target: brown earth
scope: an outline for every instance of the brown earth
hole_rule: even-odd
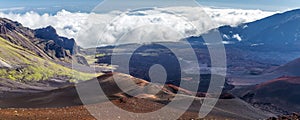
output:
[[[100,110],[107,114],[102,114],[99,119],[104,120],[128,119],[145,119],[143,120],[152,119],[169,119],[173,116],[178,114],[176,109],[167,107],[164,113],[169,113],[164,115],[158,116],[149,117],[145,118],[141,116],[132,116],[125,113],[120,113],[110,106],[108,106],[112,103],[122,109],[130,112],[137,113],[145,113],[152,112],[164,107],[164,104],[157,103],[150,100],[134,98],[128,98],[120,100],[112,100],[114,101],[85,106],[94,110]],[[0,116],[1,120],[60,120],[96,120],[96,118],[90,114],[88,110],[83,106],[71,106],[73,107],[51,108],[16,108],[0,109]],[[244,114],[243,112],[240,116],[230,112],[226,112],[226,110],[219,110],[215,109],[206,117],[203,119],[230,119],[228,120],[235,119],[253,119],[242,115]],[[191,106],[188,111],[185,112],[178,120],[187,120],[198,119],[198,112],[193,110],[196,106]],[[194,101],[193,105],[197,104]]]
[[[112,74],[107,74],[92,80],[77,84],[77,89],[81,89],[87,91],[82,94],[89,104],[87,107],[91,108],[102,113],[99,119],[109,120],[112,119],[128,119],[132,120],[137,119],[170,119],[175,116],[180,115],[179,112],[185,111],[185,114],[179,119],[193,119],[198,118],[198,112],[204,99],[213,99],[211,98],[195,97],[188,95],[189,91],[180,88],[163,86],[152,84],[146,81],[121,73],[113,73],[113,77]],[[64,119],[94,119],[82,105],[75,86],[68,86],[55,90],[39,93],[34,93],[18,97],[4,99],[0,99],[0,119],[8,120],[38,119],[38,120],[51,119],[55,120]],[[271,116],[270,115],[252,107],[252,106],[237,98],[230,99],[220,99],[206,118],[213,119],[265,119]],[[127,111],[138,113],[152,112],[164,107],[164,111],[161,112],[160,115],[147,117],[138,115],[131,115],[118,111],[120,109],[115,109],[115,105]],[[173,107],[166,106],[169,102],[184,103],[190,99],[194,101],[188,110],[185,110],[183,104],[177,104]],[[98,95],[91,92],[97,90],[96,88],[90,85],[99,85],[99,83],[106,95]],[[118,86],[118,85],[125,86],[124,92]],[[118,78],[120,85],[115,83],[115,78]],[[178,93],[184,93],[176,95],[173,91],[178,91]],[[132,93],[133,97],[123,92]],[[131,85],[130,82],[132,82],[138,86]],[[174,99],[175,95],[179,98]],[[109,98],[109,101],[103,97]],[[99,114],[97,111],[96,115]]]
[[[290,115],[283,115],[276,117],[272,117],[267,120],[299,120],[300,118],[300,117],[299,113],[294,113]]]
[[[92,116],[84,106],[72,106],[74,107],[52,108],[38,108],[32,109],[28,108],[10,109],[0,109],[0,116],[1,120],[56,120],[74,120],[78,119],[83,120],[95,120],[96,118]],[[111,102],[116,105],[125,110],[136,113],[144,113],[154,111],[164,106],[163,104],[153,102],[146,100],[140,99],[136,99],[132,98],[134,99],[128,99],[120,101],[121,100],[115,100]],[[134,117],[128,116],[124,118],[125,117],[115,116],[109,116],[113,114],[108,114],[110,115],[105,115],[101,116],[101,119],[107,120],[116,119],[135,119],[140,117]],[[110,103],[106,102],[104,103],[97,104],[91,105],[88,106],[91,107],[95,107],[93,108],[104,110],[111,113],[115,112],[110,110],[112,109],[106,108],[108,104]],[[196,112],[187,112],[179,118],[183,120],[194,119],[198,117]],[[155,118],[159,118],[164,119],[165,116],[155,116]],[[170,109],[170,115],[174,112]],[[125,116],[127,115],[123,115],[121,116]],[[216,118],[218,117],[214,117],[212,118]],[[142,118],[145,119],[147,118]]]
[[[299,104],[300,96],[299,92],[300,88],[300,77],[295,77],[283,76],[276,79],[265,82],[261,84],[250,87],[245,90],[244,89],[245,93],[242,94],[242,98],[253,105],[258,107],[263,110],[269,111],[275,114],[287,114],[293,112],[299,112],[300,110],[300,102]]]

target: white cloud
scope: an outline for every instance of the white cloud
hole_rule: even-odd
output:
[[[247,22],[251,22],[274,14],[276,12],[269,12],[257,10],[227,9],[221,9],[206,7],[202,9],[195,7],[170,7],[168,8],[157,8],[140,11],[135,11],[124,13],[117,11],[113,11],[105,14],[85,13],[73,13],[63,10],[54,15],[45,14],[41,15],[35,12],[28,12],[24,14],[11,14],[13,13],[6,14],[0,12],[0,17],[8,18],[19,22],[26,26],[34,29],[44,27],[51,25],[56,28],[59,35],[68,37],[77,38],[77,42],[84,47],[98,46],[100,44],[115,44],[117,40],[121,38],[133,42],[149,42],[157,40],[178,40],[183,37],[194,35],[198,35],[214,28],[224,25],[230,25],[235,26]],[[76,37],[78,32],[80,37]],[[100,43],[96,41],[100,39]],[[212,22],[209,22],[209,17]],[[88,22],[86,23],[87,18]]]
[[[238,40],[238,41],[242,41],[242,39],[239,34],[234,34],[232,38],[234,38]]]
[[[11,11],[18,10],[22,10],[26,7],[13,7],[11,8],[0,8],[0,11]]]
[[[274,14],[278,12],[272,12],[257,10],[252,10],[234,9],[218,9],[206,7],[206,8],[203,9],[208,12],[206,13],[219,25],[228,25],[235,26],[241,24],[241,23],[250,22],[257,21],[255,20],[261,19]]]
[[[85,13],[72,13],[65,10],[62,10],[57,13],[58,14],[53,15],[45,14],[41,15],[35,12],[28,12],[24,14],[19,14],[7,13],[9,14],[1,13],[0,11],[0,17],[8,18],[9,19],[20,22],[24,26],[34,29],[45,27],[50,25],[54,27],[60,35],[70,37],[74,37],[76,34],[80,29],[80,25],[84,23],[89,14]]]
[[[229,39],[231,38],[227,35],[225,34],[224,33],[223,38],[224,38],[228,40]]]

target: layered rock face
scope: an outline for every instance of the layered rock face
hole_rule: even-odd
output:
[[[74,39],[69,39],[65,37],[62,37],[57,34],[55,29],[51,26],[48,26],[48,27],[35,30],[30,29],[17,22],[15,22],[5,18],[0,18],[0,37],[1,37],[16,45],[21,46],[35,53],[41,57],[46,59],[53,60],[62,60],[66,62],[70,62],[72,58],[72,54],[73,55],[77,53],[79,48],[76,43]]]

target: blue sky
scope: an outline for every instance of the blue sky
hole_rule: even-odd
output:
[[[258,9],[272,11],[280,11],[290,9],[300,8],[300,0],[198,0],[201,4],[205,5],[221,7],[237,8],[246,9]]]
[[[97,5],[102,1],[100,0],[0,0],[0,10],[2,11],[11,8],[19,8],[19,10],[17,9],[8,10],[5,12],[16,12],[35,11],[39,13],[54,13],[62,9],[65,9],[72,12],[76,12],[78,11],[85,12],[89,12]],[[300,0],[197,0],[201,5],[206,6],[222,7],[227,8],[253,9],[258,9],[272,11],[280,11],[289,9],[300,8]],[[124,4],[126,4],[126,0],[124,0]]]
[[[90,12],[94,6],[98,4],[102,1],[96,0],[0,0],[0,10],[6,10],[6,12],[21,12],[34,11],[40,13],[57,13],[55,12],[62,10],[60,9],[65,9],[72,12],[79,12],[77,11],[86,12]],[[15,9],[10,10],[8,9],[13,8]]]

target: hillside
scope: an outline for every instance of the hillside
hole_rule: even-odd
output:
[[[258,107],[264,110],[279,114],[287,113],[298,112],[300,111],[300,105],[299,100],[300,102],[300,96],[299,92],[300,88],[300,77],[289,77],[285,76],[276,79],[265,82],[255,86],[248,88],[244,94],[242,94],[242,98],[248,102],[253,104]]]
[[[299,14],[300,16],[300,9],[295,9],[297,10],[293,10],[283,13],[279,13],[263,19],[249,23],[242,24],[236,27],[224,26],[219,28],[219,32],[220,31],[225,41],[231,41],[235,43],[254,50],[267,51],[282,51],[280,52],[287,51],[292,51],[299,50],[300,41],[299,30],[300,26],[297,24],[300,19]]]
[[[300,58],[298,59],[297,59],[286,64],[281,66],[275,70],[273,71],[276,73],[283,73],[283,75],[294,76],[300,76],[300,70],[299,72],[300,64]]]
[[[23,27],[20,23],[4,18],[0,18],[0,37],[18,46],[20,46],[38,55],[38,56],[48,60],[57,61],[61,61],[69,63],[74,62],[85,65],[88,65],[86,60],[85,60],[83,56],[79,55],[80,51],[81,48],[78,46],[73,38],[70,39],[65,37],[59,36],[54,28],[51,26],[34,30],[26,27]]]
[[[15,90],[20,88],[25,89],[29,86],[29,88],[42,87],[46,87],[45,90],[50,86],[50,88],[56,86],[51,86],[50,83],[44,81],[49,81],[54,82],[54,84],[64,83],[64,84],[77,81],[78,80],[86,80],[90,79],[96,75],[76,71],[64,66],[67,64],[71,64],[73,58],[72,57],[73,53],[66,46],[55,43],[53,40],[49,40],[43,39],[36,37],[36,32],[28,28],[24,27],[19,23],[4,18],[0,18],[0,77],[1,91],[8,91]],[[73,75],[78,74],[81,78],[74,78]],[[38,81],[43,81],[46,83],[35,83]],[[60,37],[66,41],[70,39]],[[73,43],[73,47],[77,47],[75,43]],[[18,83],[27,84],[22,86]],[[15,81],[13,82],[8,82],[7,80]],[[55,46],[57,47],[52,48],[51,45]],[[56,35],[56,32],[52,33]],[[64,64],[58,64],[63,62]]]
[[[113,73],[104,75],[95,79],[80,83],[76,85],[77,89],[83,89],[89,91],[94,91],[98,88],[93,88],[88,85],[98,83],[100,84],[104,92],[110,101],[104,99],[105,96],[87,93],[82,96],[89,104],[88,106],[92,107],[98,110],[115,111],[114,107],[109,107],[110,102],[125,110],[137,113],[154,111],[163,107],[172,101],[183,102],[188,99],[194,99],[194,101],[190,107],[182,117],[182,119],[186,119],[197,118],[198,113],[197,113],[202,104],[203,97],[195,97],[185,94],[187,90],[180,88],[179,98],[174,99],[176,91],[171,91],[173,87],[150,83],[144,80],[120,73]],[[44,112],[42,114],[51,118],[55,118],[51,113],[47,113],[47,109],[53,112],[58,111],[67,111],[64,115],[68,116],[73,114],[70,110],[75,111],[83,111],[82,104],[76,90],[75,86],[69,86],[47,92],[37,93],[17,97],[7,98],[0,101],[0,107],[2,108],[13,108],[20,113],[21,116],[27,116],[21,112],[23,110],[39,118],[43,117],[36,114],[40,110]],[[262,119],[270,117],[272,115],[254,108],[245,102],[237,98],[233,98],[231,99],[220,99],[219,101],[207,118],[249,119]],[[176,107],[168,107],[166,109],[169,113],[170,117],[174,115],[183,108],[178,104]],[[119,113],[114,113],[129,119],[137,119],[142,117],[140,116],[130,116]],[[126,86],[124,91],[120,90],[118,86],[115,82],[114,78],[118,78],[122,86]],[[138,86],[128,86],[129,82],[134,82]],[[105,114],[108,116],[100,116],[105,118],[114,117],[118,117],[109,115],[111,114]],[[84,112],[74,116],[86,115],[86,113]],[[125,93],[125,92],[133,93],[134,97]],[[2,109],[3,112],[9,109]],[[239,113],[243,110],[243,114]],[[0,117],[4,116],[2,113]],[[19,118],[18,115],[15,119]]]

